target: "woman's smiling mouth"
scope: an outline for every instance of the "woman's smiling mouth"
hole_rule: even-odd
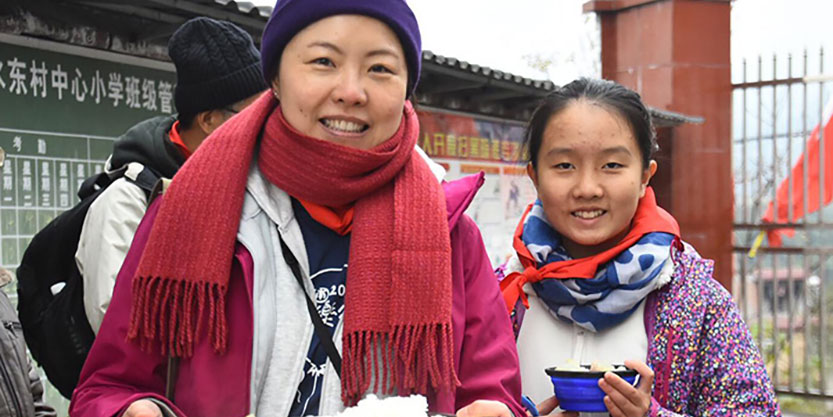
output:
[[[365,132],[369,127],[369,125],[364,123],[349,120],[328,118],[318,119],[325,128],[338,134],[359,134]]]

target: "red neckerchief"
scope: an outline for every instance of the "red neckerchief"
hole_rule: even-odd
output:
[[[176,145],[178,149],[182,154],[186,160],[190,157],[192,153],[187,147],[183,141],[179,132],[180,121],[176,120],[172,126],[169,132],[169,140]]]
[[[536,267],[536,261],[522,241],[523,228],[526,218],[534,204],[529,205],[523,215],[515,231],[513,246],[524,269],[522,272],[511,272],[500,284],[502,293],[508,309],[510,313],[520,298],[528,308],[528,301],[522,287],[528,282],[534,283],[544,279],[593,278],[600,267],[608,263],[625,250],[633,245],[646,234],[654,232],[663,232],[671,234],[677,237],[676,244],[680,246],[679,239],[680,234],[678,222],[666,211],[657,205],[655,195],[651,187],[647,187],[645,194],[640,200],[628,234],[615,246],[603,252],[589,257],[574,259],[567,261],[550,263],[540,268]]]
[[[353,223],[354,209],[353,205],[335,208],[322,205],[300,199],[297,200],[306,210],[314,220],[342,236],[351,232]]]

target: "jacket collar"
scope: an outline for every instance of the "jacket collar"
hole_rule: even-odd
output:
[[[477,192],[483,184],[485,180],[485,174],[482,172],[451,181],[444,181],[442,184],[445,192],[448,215],[449,229],[452,230],[458,221],[472,202]]]

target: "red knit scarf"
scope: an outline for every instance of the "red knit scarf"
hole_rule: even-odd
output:
[[[349,148],[301,135],[287,124],[271,94],[265,94],[257,102],[219,128],[183,166],[165,194],[133,282],[133,301],[128,338],[137,341],[148,351],[158,342],[163,354],[188,358],[205,328],[217,353],[225,352],[227,332],[225,299],[248,172],[258,138],[263,132],[257,162],[263,175],[279,188],[300,199],[327,206],[341,206],[355,202],[345,302],[342,381],[342,398],[346,405],[355,404],[375,380],[374,391],[386,394],[428,393],[432,391],[453,391],[458,383],[453,366],[451,249],[444,192],[427,166],[413,150],[420,129],[414,109],[407,103],[400,128],[393,137],[369,151]]]

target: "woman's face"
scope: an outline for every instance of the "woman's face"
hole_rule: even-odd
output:
[[[550,119],[544,131],[536,169],[529,165],[528,172],[535,185],[548,221],[561,234],[565,248],[573,258],[587,257],[604,251],[614,246],[627,234],[639,200],[644,194],[649,180],[656,170],[656,163],[651,160],[648,168],[644,169],[636,139],[627,121],[616,112],[587,100],[574,101]]]
[[[283,114],[288,123],[303,134],[319,139],[358,149],[370,149],[388,139],[397,131],[402,117],[408,80],[407,65],[402,47],[395,33],[385,24],[375,19],[359,15],[336,15],[315,22],[296,34],[287,45],[282,54],[278,74],[273,82],[273,88],[280,102]]]

